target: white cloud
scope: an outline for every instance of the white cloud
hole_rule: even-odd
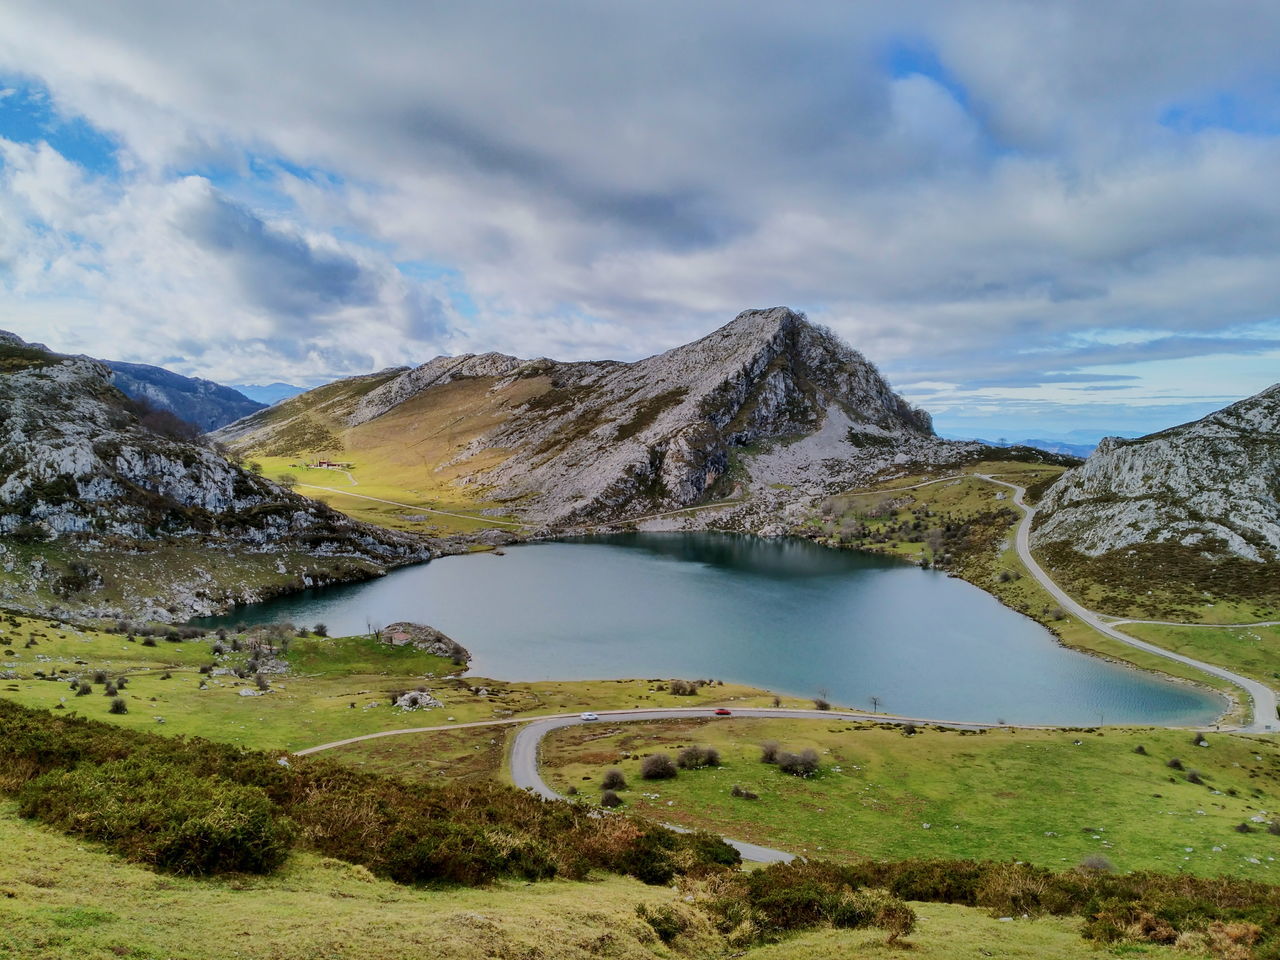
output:
[[[1154,341],[1242,330],[1275,318],[1280,297],[1280,199],[1272,188],[1280,140],[1253,132],[1171,130],[1158,122],[1167,108],[1227,91],[1276,105],[1274,56],[1280,9],[1251,3],[1167,2],[1155,18],[1144,7],[1086,3],[814,3],[796,11],[734,3],[614,5],[553,0],[535,5],[309,4],[306,18],[287,5],[42,2],[15,0],[0,10],[0,65],[45,83],[62,114],[83,116],[121,141],[119,181],[97,181],[49,151],[11,145],[3,155],[0,237],[7,323],[45,316],[68,342],[156,361],[181,354],[202,374],[240,379],[318,376],[464,348],[571,356],[636,356],[690,339],[745,307],[789,303],[829,322],[900,379],[958,384],[949,397],[960,403],[968,381],[1034,373],[1050,354],[1064,371],[1087,362],[1094,332],[1120,326]],[[900,41],[931,48],[946,76],[886,70],[885,51]],[[1256,390],[1256,368],[1222,355],[1207,363],[1222,386]],[[397,260],[441,268],[441,280],[412,280],[396,272]],[[217,170],[216,186],[190,172]]]

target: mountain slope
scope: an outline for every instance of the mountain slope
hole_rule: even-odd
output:
[[[787,308],[746,311],[726,326],[692,343],[634,363],[610,361],[563,363],[544,358],[527,361],[496,353],[437,358],[421,366],[341,381],[297,397],[224,428],[216,437],[241,452],[268,455],[330,454],[357,461],[367,455],[405,486],[448,483],[549,525],[616,519],[648,510],[676,509],[733,489],[737,482],[802,484],[815,488],[877,471],[895,460],[920,459],[948,446],[933,435],[929,417],[896,395],[868,360]]]
[[[58,356],[9,337],[0,342],[0,500],[0,542],[5,576],[0,578],[8,603],[31,606],[51,594],[70,607],[123,610],[126,599],[162,618],[212,609],[227,601],[260,595],[260,585],[241,575],[238,564],[271,572],[271,590],[295,588],[318,580],[361,578],[432,555],[426,541],[361,523],[282,488],[231,463],[206,446],[147,431],[132,412],[127,399],[111,385],[111,370],[96,360]],[[151,567],[173,551],[198,558],[194,570],[173,568],[143,596],[135,577],[119,574],[134,585],[114,591],[108,574],[115,567]],[[186,572],[200,593],[175,600],[174,585]],[[151,559],[120,560],[132,553]]]
[[[103,362],[112,371],[111,382],[127,396],[145,400],[158,407],[167,410],[207,432],[246,416],[265,406],[233,389],[205,379],[186,377],[156,366],[108,360]]]
[[[1265,583],[1271,582],[1270,594],[1280,595],[1280,392],[1279,384],[1194,422],[1132,440],[1105,438],[1084,464],[1067,472],[1043,497],[1032,544],[1068,566],[1084,563],[1101,570],[1110,559],[1115,577],[1146,594],[1152,576],[1158,585],[1179,577],[1216,595],[1238,591],[1266,594]],[[1214,565],[1225,573],[1206,583]]]

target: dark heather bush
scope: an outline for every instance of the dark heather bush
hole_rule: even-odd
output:
[[[602,792],[600,803],[602,807],[609,808],[620,806],[623,802],[617,792],[611,789],[607,789]]]
[[[760,745],[761,751],[761,762],[768,764],[776,764],[780,746],[776,741],[766,741]]]
[[[1199,785],[1203,785],[1205,781],[1200,771],[1194,769],[1187,772],[1186,779],[1188,782]]]
[[[669,755],[662,753],[656,753],[644,758],[641,765],[641,778],[648,780],[667,779],[674,778],[677,774],[676,768]]]
[[[19,813],[100,842],[126,858],[166,872],[193,875],[227,872],[270,872],[284,860],[292,840],[293,828],[259,788],[239,785],[218,777],[202,777],[153,759],[133,758],[49,773],[29,782],[19,793]]]
[[[150,636],[146,636],[142,641],[142,645],[148,647],[153,647],[157,646],[155,639]]]
[[[126,677],[121,677],[116,680],[115,684],[118,689],[122,690],[126,688],[128,684],[128,681]]]
[[[84,696],[92,694],[92,685],[86,681],[83,681],[78,687],[76,691],[76,696]]]
[[[106,684],[103,692],[105,696],[114,697],[118,692],[116,685],[110,682]]]
[[[1134,748],[1134,753],[1141,755],[1146,755],[1147,752],[1144,746],[1140,744]]]
[[[815,709],[822,711],[829,711],[831,708],[831,704],[826,698],[818,697],[813,699]]]
[[[605,774],[600,785],[602,790],[615,790],[626,789],[627,785],[623,772],[619,769],[615,768],[610,768]]]
[[[124,714],[128,713],[127,703],[123,698],[115,697],[110,704],[109,711],[112,714]]]
[[[719,765],[720,758],[718,752],[715,748],[692,745],[684,748],[678,753],[676,763],[682,769],[697,769]]]
[[[95,671],[92,676],[92,682],[96,684],[105,684],[107,681],[107,674],[103,671]]]
[[[1172,758],[1167,761],[1166,766],[1171,769],[1178,770],[1183,770],[1184,766],[1181,760],[1177,758]]]
[[[776,763],[783,772],[796,776],[806,777],[811,775],[818,770],[820,762],[816,750],[809,747],[798,754],[790,752],[779,752]]]
[[[705,833],[683,834],[623,814],[603,822],[587,808],[567,803],[553,803],[497,783],[416,784],[356,771],[319,758],[293,758],[287,767],[277,763],[280,756],[197,739],[168,738],[85,719],[31,710],[0,698],[0,791],[12,791],[41,773],[60,774],[74,766],[82,777],[93,778],[100,764],[131,757],[195,778],[212,778],[262,790],[277,814],[295,822],[301,842],[316,852],[366,866],[376,874],[404,883],[443,882],[478,884],[502,877],[533,879],[550,877],[581,878],[594,869],[630,874],[648,882],[665,883],[678,873],[701,873],[739,860],[737,852],[718,838]],[[154,814],[161,822],[166,815],[161,805]]]

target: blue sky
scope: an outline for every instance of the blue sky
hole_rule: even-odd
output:
[[[1280,380],[1280,61],[1280,8],[1251,2],[1136,4],[1089,2],[912,2],[890,5],[813,2],[800,11],[736,2],[620,4],[552,1],[524,7],[482,0],[455,9],[403,2],[285,4],[9,1],[0,12],[0,326],[59,349],[156,364],[226,382],[316,382],[443,354],[494,349],[525,356],[634,359],[701,336],[747,307],[790,304],[845,336],[949,434],[1018,437],[1142,432],[1198,416]]]

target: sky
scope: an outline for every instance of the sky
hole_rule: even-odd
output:
[[[8,0],[0,8],[0,326],[59,350],[158,365],[227,383],[320,382],[447,354],[493,350],[529,357],[637,359],[705,335],[746,308],[786,304],[831,327],[879,366],[899,392],[933,412],[940,432],[958,436],[1059,437],[1145,432],[1198,417],[1280,379],[1280,4],[1251,0],[1004,0],[873,3],[637,2],[225,2]]]

